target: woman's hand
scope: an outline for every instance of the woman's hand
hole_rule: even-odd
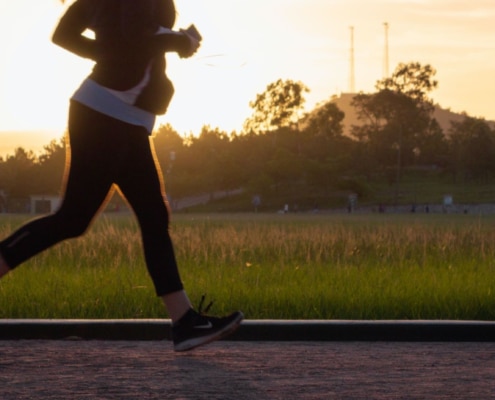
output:
[[[191,34],[186,30],[181,29],[180,31],[189,41],[189,46],[186,46],[185,48],[178,52],[179,56],[182,58],[188,58],[195,54],[199,48],[201,43],[199,39]]]

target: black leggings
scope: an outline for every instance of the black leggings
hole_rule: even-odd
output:
[[[0,253],[4,258],[8,266],[12,269],[36,254],[63,240],[80,236],[86,231],[92,220],[104,203],[113,185],[116,184],[132,208],[138,220],[141,231],[145,257],[148,270],[154,284],[157,295],[161,296],[183,289],[168,228],[169,222],[169,213],[160,170],[152,151],[149,136],[144,128],[128,124],[104,115],[73,101],[70,106],[69,119],[70,167],[66,176],[64,199],[59,209],[53,214],[29,222],[0,243]]]

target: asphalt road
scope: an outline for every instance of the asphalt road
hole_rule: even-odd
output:
[[[495,342],[432,342],[296,341],[220,341],[188,353],[174,353],[168,340],[131,341],[91,340],[2,340],[0,344],[0,400],[42,399],[250,399],[368,399],[471,399],[476,400],[495,399]]]

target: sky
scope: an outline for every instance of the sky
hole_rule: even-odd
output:
[[[438,88],[430,95],[435,102],[456,112],[466,112],[470,115],[495,120],[495,78],[495,0],[185,0],[176,0],[178,15],[176,29],[194,23],[204,38],[201,49],[193,58],[184,60],[173,54],[168,54],[168,74],[175,84],[176,93],[166,115],[158,118],[157,125],[169,123],[181,134],[197,134],[205,124],[228,132],[241,130],[243,123],[252,113],[249,103],[271,83],[281,78],[302,82],[311,90],[306,96],[308,110],[336,94],[350,91],[351,27],[353,31],[355,91],[373,92],[376,80],[382,79],[387,70],[392,73],[398,63],[415,61],[433,66],[437,71]],[[63,5],[57,0],[0,0],[0,154],[2,144],[28,147],[61,138],[66,128],[68,99],[91,69],[92,63],[71,54],[50,43],[51,32],[70,1]],[[37,131],[36,137],[17,134],[14,145],[6,132]],[[384,54],[388,41],[388,65]],[[388,23],[388,36],[383,24]]]

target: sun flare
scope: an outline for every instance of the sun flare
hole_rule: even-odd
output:
[[[168,55],[168,71],[177,90],[167,115],[158,118],[158,124],[169,123],[181,134],[198,133],[203,125],[218,127],[228,132],[241,130],[243,123],[251,114],[249,103],[271,83],[281,78],[301,81],[311,90],[306,99],[308,107],[349,89],[350,63],[350,46],[349,27],[354,26],[355,91],[372,91],[377,80],[382,78],[384,54],[383,22],[388,20],[390,28],[390,70],[400,62],[417,61],[434,66],[438,70],[439,89],[432,94],[434,100],[444,107],[495,120],[491,96],[495,89],[495,81],[492,77],[495,64],[495,38],[495,29],[492,21],[495,14],[495,2],[479,0],[461,4],[453,1],[441,0],[434,4],[412,1],[394,2],[383,0],[371,3],[363,0],[338,1],[306,0],[285,1],[232,0],[177,0],[178,18],[177,29],[195,23],[204,38],[200,51],[193,59],[183,60],[172,54]],[[68,99],[91,69],[91,62],[76,57],[54,46],[50,40],[51,33],[68,2],[62,6],[58,0],[2,2],[0,13],[0,47],[3,53],[0,68],[0,132],[42,130],[57,138],[65,130]]]

